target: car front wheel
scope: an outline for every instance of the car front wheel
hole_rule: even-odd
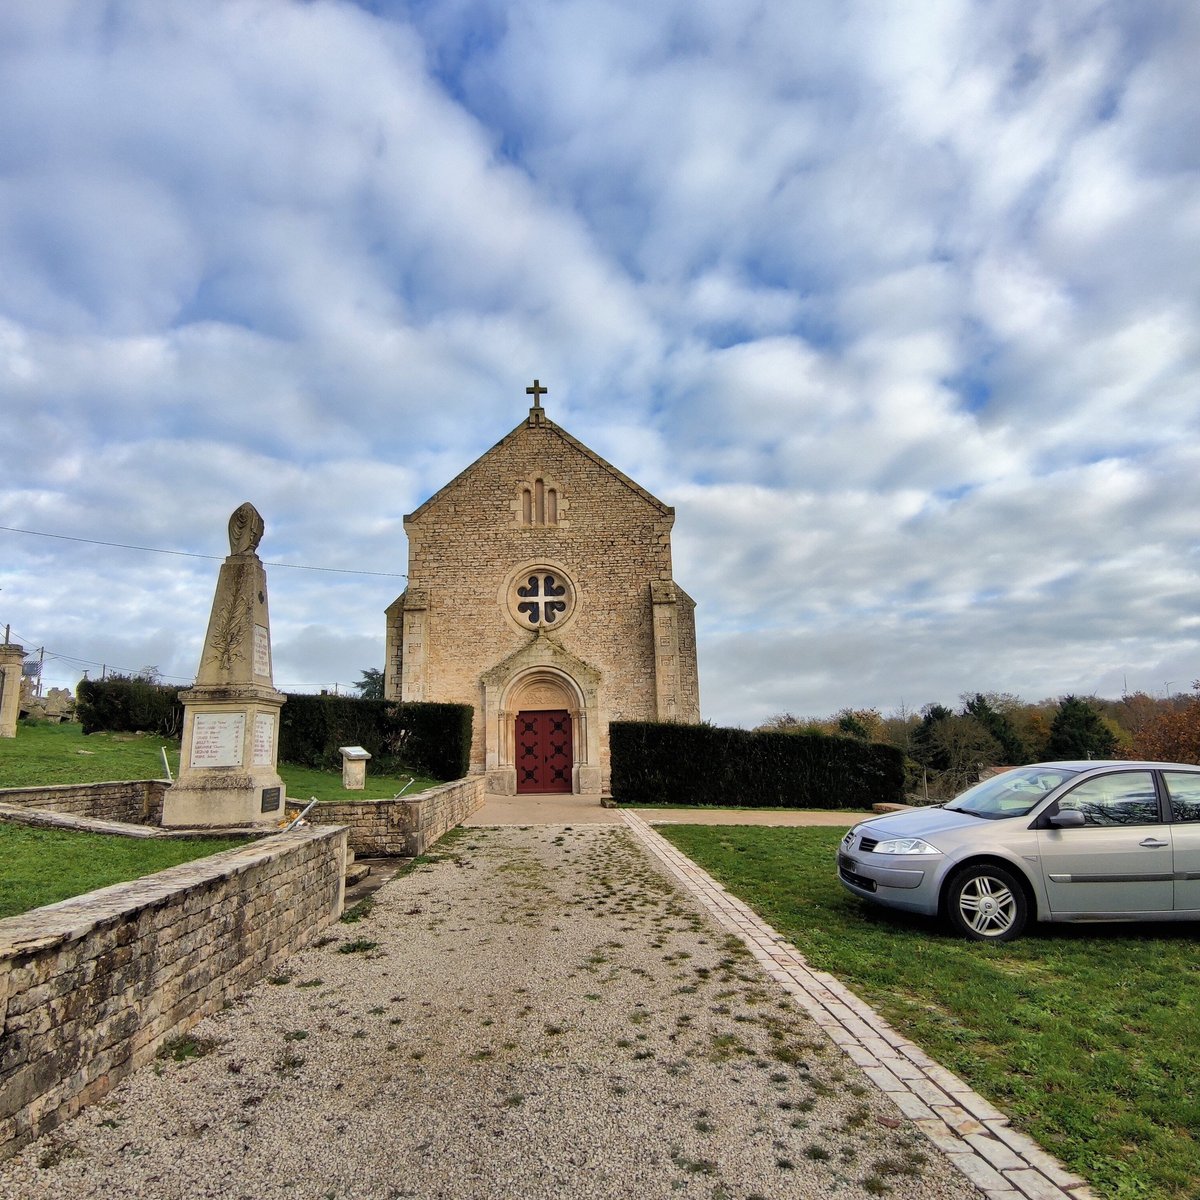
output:
[[[946,912],[951,924],[956,931],[973,940],[1002,942],[1012,940],[1021,934],[1027,924],[1028,906],[1024,890],[1020,882],[1011,871],[991,864],[977,864],[966,867],[956,874],[949,885],[946,900]]]

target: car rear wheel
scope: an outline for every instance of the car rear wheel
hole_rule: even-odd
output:
[[[946,900],[946,912],[950,922],[956,931],[973,940],[1002,942],[1014,939],[1024,930],[1028,919],[1028,904],[1023,886],[1017,877],[1010,871],[992,864],[983,863],[967,866],[956,874],[949,885]]]

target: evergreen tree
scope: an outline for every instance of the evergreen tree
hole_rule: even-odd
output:
[[[939,726],[953,716],[951,710],[939,704],[929,704],[924,709],[921,723],[912,733],[911,756],[919,762],[933,770],[944,771],[950,768],[950,755],[936,736]]]
[[[1086,700],[1073,696],[1066,696],[1060,703],[1052,723],[1045,753],[1048,760],[1110,759],[1116,750],[1117,738],[1104,722],[1099,712]]]
[[[362,699],[379,700],[384,699],[384,672],[378,669],[369,668],[363,670],[361,679],[354,684]]]
[[[996,710],[982,694],[976,693],[973,699],[965,701],[965,714],[974,718],[991,736],[999,744],[1003,765],[1020,765],[1029,761],[1029,754],[1027,749],[1012,723],[1005,714]]]

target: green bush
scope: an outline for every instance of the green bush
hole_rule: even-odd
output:
[[[76,713],[85,735],[100,731],[115,732],[149,731],[164,737],[179,737],[182,728],[183,707],[178,698],[178,689],[149,682],[143,679],[112,675],[100,680],[81,680],[76,689]]]
[[[372,768],[386,773],[405,767],[445,780],[460,778],[468,773],[473,713],[470,705],[431,703],[403,703],[324,695],[289,694],[281,713],[279,760],[311,767],[341,769],[340,745],[360,745],[372,755]]]
[[[704,725],[640,722],[615,722],[609,725],[613,796],[623,804],[726,805],[821,809],[869,808],[873,803],[902,801],[904,792],[904,758],[900,751],[891,746],[817,733],[752,732]]]
[[[280,715],[279,760],[308,767],[341,770],[340,745],[361,745],[373,756],[373,768],[385,774],[404,767],[438,779],[449,780],[464,777],[469,769],[473,711],[469,705],[433,703],[402,703],[325,695],[289,694]],[[179,737],[184,713],[177,689],[116,675],[102,680],[84,680],[78,685],[76,710],[85,734],[96,732],[150,731],[165,737]]]

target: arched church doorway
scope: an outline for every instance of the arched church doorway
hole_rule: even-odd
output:
[[[573,714],[578,708],[578,702],[566,680],[557,674],[544,671],[533,671],[518,683],[512,694],[509,711],[513,713],[513,762],[516,769],[516,793],[523,794],[569,793],[574,792],[574,768],[576,763]]]
[[[488,791],[507,796],[532,792],[599,795],[601,788],[599,761],[599,673],[587,664],[567,654],[548,639],[539,638],[482,676],[487,762]]]

